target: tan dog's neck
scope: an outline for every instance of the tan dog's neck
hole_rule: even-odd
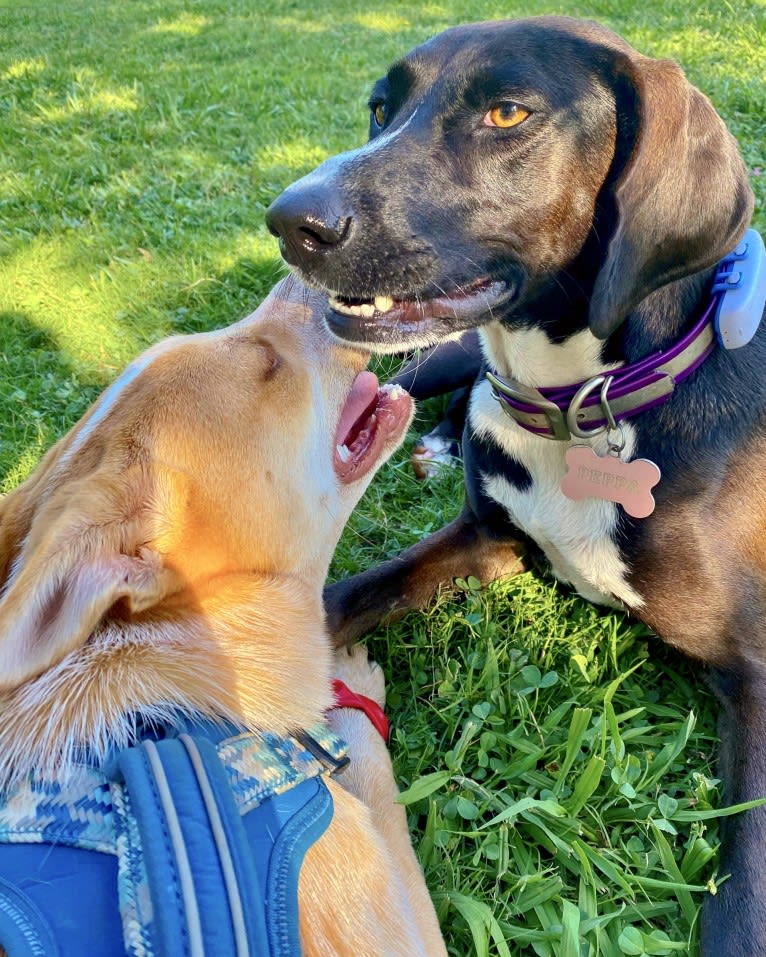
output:
[[[85,645],[68,655],[59,666],[0,696],[0,790],[33,772],[43,779],[64,779],[84,751],[96,763],[110,750],[128,745],[137,722],[172,725],[184,714],[227,720],[247,728],[261,727],[280,733],[316,724],[330,704],[330,651],[324,627],[320,593],[294,578],[238,574],[210,582],[191,609],[184,601],[166,603],[162,608],[126,621],[111,619],[97,629]]]

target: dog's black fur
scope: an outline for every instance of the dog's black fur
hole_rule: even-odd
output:
[[[281,195],[267,215],[285,256],[305,279],[332,292],[326,322],[338,337],[386,352],[433,344],[466,329],[479,328],[484,357],[502,374],[526,380],[533,341],[551,381],[528,381],[533,386],[570,383],[596,375],[611,363],[633,362],[678,340],[707,306],[713,267],[740,239],[752,215],[752,195],[736,144],[706,98],[689,84],[674,64],[643,57],[611,32],[595,24],[549,17],[455,27],[399,60],[372,90],[370,144],[329,161]],[[766,497],[761,480],[766,458],[766,326],[748,346],[732,352],[718,348],[666,403],[631,420],[632,455],[652,459],[663,471],[653,516],[639,522],[612,505],[609,529],[594,526],[569,555],[580,591],[603,590],[603,569],[587,566],[590,546],[615,556],[623,577],[613,595],[672,644],[712,667],[723,703],[725,778],[731,802],[766,796]],[[484,580],[522,568],[537,526],[516,514],[515,505],[534,503],[543,461],[562,475],[564,443],[522,435],[518,424],[486,412],[486,382],[478,375],[463,442],[467,502],[452,524],[388,563],[326,589],[327,617],[338,641],[350,641],[388,615],[426,604],[438,586],[471,573]],[[720,868],[732,875],[706,909],[702,952],[709,957],[752,957],[766,953],[766,810],[758,808],[728,820]],[[575,343],[587,343],[592,332],[593,360],[584,371],[568,367]],[[352,310],[376,296],[394,297],[394,308]],[[478,370],[467,361],[452,364],[455,386]],[[539,543],[556,566],[555,528]],[[528,114],[515,126],[496,125],[515,110]],[[499,475],[508,493],[497,493]]]

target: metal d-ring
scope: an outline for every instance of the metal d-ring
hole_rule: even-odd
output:
[[[621,431],[615,419],[607,399],[608,388],[613,380],[613,376],[596,376],[586,381],[575,394],[570,403],[566,413],[567,426],[572,436],[585,439],[594,437],[603,433],[615,430]],[[600,396],[600,404],[608,424],[592,429],[584,429],[579,425],[577,417],[586,398],[599,386],[601,387]]]

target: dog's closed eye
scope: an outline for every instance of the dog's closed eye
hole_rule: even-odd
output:
[[[263,380],[267,381],[274,377],[278,372],[282,365],[282,359],[277,351],[270,342],[264,339],[258,339],[257,344],[262,352],[264,364]]]
[[[263,337],[244,334],[231,337],[232,344],[236,349],[245,347],[247,356],[247,366],[250,376],[253,376],[253,365],[255,365],[255,377],[257,381],[268,381],[276,375],[283,364],[283,359],[270,341]]]

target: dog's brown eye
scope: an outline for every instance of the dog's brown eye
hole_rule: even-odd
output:
[[[522,122],[529,116],[529,112],[514,102],[507,101],[499,104],[488,111],[483,120],[484,125],[489,126],[506,129],[517,125]]]
[[[380,103],[373,106],[372,109],[374,120],[377,126],[381,127],[385,124],[386,114],[385,104]]]

